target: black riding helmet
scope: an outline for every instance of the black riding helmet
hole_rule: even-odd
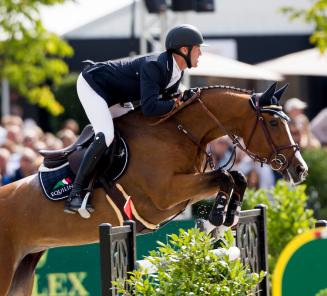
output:
[[[173,52],[183,57],[187,64],[188,68],[192,68],[191,61],[191,51],[194,45],[198,45],[203,44],[203,37],[201,33],[197,28],[192,25],[186,24],[182,24],[184,25],[179,25],[172,28],[168,33],[166,37],[165,44],[166,50]],[[179,49],[184,46],[189,48],[189,50],[187,55],[180,52]]]

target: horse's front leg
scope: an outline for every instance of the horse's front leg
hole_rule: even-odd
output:
[[[173,176],[169,183],[162,186],[157,186],[156,189],[157,193],[153,201],[158,209],[164,210],[172,208],[188,200],[192,200],[194,202],[210,196],[221,190],[230,195],[234,183],[232,176],[227,172],[222,170],[218,170],[202,174],[181,174]]]
[[[224,222],[224,226],[231,227],[237,224],[239,220],[240,212],[244,194],[247,187],[247,181],[243,173],[242,173],[238,171],[231,171],[230,173],[234,180],[235,185],[234,188],[228,207],[225,221]]]
[[[221,173],[224,177],[219,185],[220,190],[217,195],[213,206],[209,214],[209,222],[215,226],[220,226],[225,222],[227,210],[229,203],[230,198],[232,194],[234,186],[235,186],[233,178],[230,173],[227,172],[222,170]]]

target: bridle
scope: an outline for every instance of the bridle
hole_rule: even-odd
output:
[[[242,144],[237,136],[229,132],[212,112],[208,108],[202,100],[199,94],[192,102],[199,102],[202,108],[209,117],[214,121],[218,128],[222,130],[233,142],[233,150],[232,155],[235,154],[236,147],[245,152],[253,160],[261,163],[261,165],[265,164],[269,165],[272,169],[281,173],[288,169],[297,151],[299,151],[299,144],[292,144],[279,146],[275,144],[273,140],[262,113],[274,110],[281,110],[281,106],[266,106],[263,108],[259,106],[259,97],[255,94],[252,95],[251,99],[253,103],[253,107],[256,114],[256,121],[253,127],[248,140],[244,145]],[[266,140],[272,151],[268,158],[261,157],[251,152],[248,148],[250,145],[255,131],[258,126],[262,129]],[[188,136],[194,144],[195,143],[203,151],[198,141],[196,141],[194,136],[188,130],[184,128],[182,124],[178,123],[178,129]],[[294,151],[289,162],[283,152],[291,148]],[[208,162],[213,170],[211,155],[205,151],[204,152],[207,157],[207,164]],[[227,161],[230,162],[231,158]]]

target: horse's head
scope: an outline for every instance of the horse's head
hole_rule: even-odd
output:
[[[279,103],[280,98],[287,87],[287,85],[276,91],[276,82],[272,86],[263,93],[254,93],[251,98],[250,103],[253,110],[253,116],[244,124],[243,135],[243,139],[245,143],[245,148],[251,157],[261,162],[270,165],[275,170],[281,173],[286,180],[296,184],[303,182],[307,175],[308,168],[299,151],[299,146],[294,142],[288,126],[289,117],[283,111]]]

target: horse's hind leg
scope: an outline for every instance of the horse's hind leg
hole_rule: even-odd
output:
[[[15,268],[16,262],[16,256],[13,248],[7,239],[6,237],[1,243],[0,241],[0,295],[4,295],[4,296],[8,295],[14,275]]]
[[[8,295],[13,296],[19,295],[20,296],[29,296],[32,294],[32,290],[34,281],[34,275],[36,266],[44,251],[40,252],[26,255],[20,263],[17,268],[13,279],[12,284],[10,291]]]
[[[226,217],[224,224],[224,226],[231,227],[237,224],[239,220],[240,212],[244,194],[247,186],[247,181],[245,177],[242,172],[236,171],[231,171],[230,173],[234,180],[235,185],[234,188],[228,207]]]

